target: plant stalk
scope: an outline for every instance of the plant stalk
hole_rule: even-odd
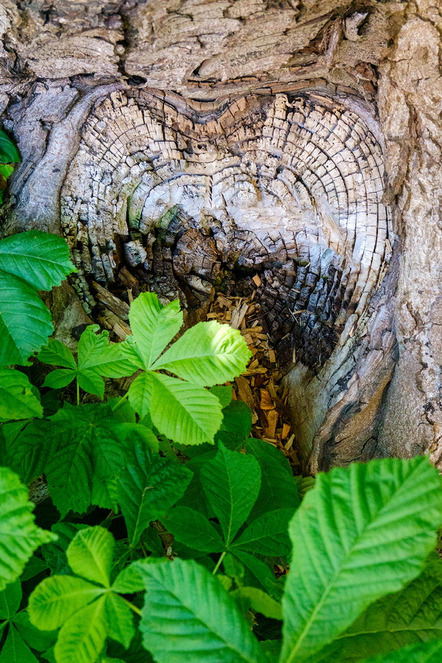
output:
[[[212,573],[214,575],[216,574],[225,556],[227,551],[224,551],[220,556],[216,565]]]

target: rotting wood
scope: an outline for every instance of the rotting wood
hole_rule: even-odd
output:
[[[35,227],[61,232],[61,219],[82,267],[74,285],[96,320],[97,310],[91,287],[93,277],[124,301],[153,286],[165,302],[179,295],[191,318],[203,317],[221,289],[230,300],[233,292],[261,306],[262,319],[248,322],[269,331],[274,359],[294,368],[285,379],[302,457],[312,471],[377,455],[409,455],[430,450],[435,461],[440,463],[442,419],[440,408],[440,280],[437,266],[441,252],[438,218],[440,206],[440,164],[442,160],[440,48],[441,18],[437,3],[420,0],[388,2],[341,0],[278,2],[271,0],[147,0],[96,0],[93,4],[71,0],[20,2],[0,0],[0,106],[4,127],[16,136],[23,160],[10,184],[10,205],[4,207],[5,233]],[[300,199],[302,214],[289,210],[296,226],[310,211],[319,230],[297,237],[296,256],[286,256],[281,240],[248,228],[247,199],[262,191],[278,212],[287,205],[291,164],[281,158],[284,128],[307,103],[323,118],[338,111],[338,122],[327,126],[338,138],[343,118],[357,118],[352,124],[363,127],[359,146],[386,177],[359,200],[392,207],[392,225],[384,242],[372,249],[374,225],[367,218],[368,208],[358,208],[354,245],[350,225],[330,212],[317,193]],[[201,200],[201,190],[212,192],[210,164],[214,152],[236,158],[242,169],[225,184],[242,201],[239,206],[227,198],[224,217],[216,219],[222,230],[215,234],[212,224],[166,200],[163,227],[148,223],[121,234],[132,223],[146,216],[147,190],[160,191],[182,164],[189,182],[197,183],[195,200]],[[81,189],[69,200],[69,182],[88,148],[94,149],[106,136],[102,134],[85,144],[100,110],[107,109],[99,121],[128,125],[114,137],[127,154],[108,143],[107,164],[88,166],[99,179],[83,177]],[[335,252],[331,262],[343,261],[333,278],[316,281],[315,245]],[[107,326],[124,336],[124,322],[108,309],[100,311]],[[261,156],[257,147],[249,165],[242,159],[260,139],[272,147]],[[54,310],[64,339],[75,307],[66,315]],[[310,142],[306,134],[296,173],[303,175]],[[328,171],[340,199],[339,163]],[[94,187],[104,194],[103,218],[94,204]],[[240,134],[252,134],[250,150]],[[146,146],[146,125],[155,134]],[[253,368],[247,379],[262,379]],[[149,154],[152,170],[142,171]],[[258,133],[270,122],[269,136]],[[370,185],[378,179],[371,165]],[[325,297],[315,299],[320,284]],[[241,255],[253,264],[239,265]],[[135,138],[125,144],[125,131]],[[60,217],[62,208],[73,221]],[[148,176],[157,178],[149,190]],[[52,297],[56,310],[62,300]]]

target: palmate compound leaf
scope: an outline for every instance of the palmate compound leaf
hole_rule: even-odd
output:
[[[266,660],[255,637],[251,632],[247,623],[240,613],[234,601],[227,593],[217,578],[212,575],[202,566],[192,560],[175,559],[172,563],[148,564],[142,561],[136,564],[145,581],[146,594],[140,627],[145,648],[152,653],[157,663],[246,663],[262,663]]]
[[[167,370],[192,383],[202,386],[211,386],[232,380],[244,371],[251,356],[251,353],[239,331],[231,328],[227,324],[222,325],[215,321],[199,323],[189,329],[152,365],[152,369]]]
[[[152,454],[151,449],[141,440],[134,440],[127,452],[127,463],[118,480],[118,499],[127,527],[129,542],[131,546],[136,546],[144,530],[148,527],[150,522],[159,518],[175,504],[183,495],[192,477],[192,472],[177,461],[167,458],[163,458],[156,454]]]
[[[218,451],[214,459],[206,463],[200,473],[201,482],[205,493],[220,523],[226,544],[228,546],[246,520],[257,498],[261,484],[261,469],[255,458],[229,450],[223,444],[219,442]]]
[[[294,552],[283,600],[284,621],[282,650],[280,663],[304,661],[318,652],[347,628],[368,605],[387,593],[398,591],[421,572],[425,559],[436,542],[435,532],[441,521],[441,493],[438,473],[426,458],[418,457],[410,460],[386,459],[365,464],[354,463],[347,468],[336,468],[327,474],[319,474],[316,479],[315,488],[308,492],[291,522],[289,531],[293,544]]]
[[[40,629],[52,629],[61,628],[55,648],[55,656],[57,663],[94,663],[99,658],[106,637],[110,637],[128,647],[134,633],[133,621],[128,605],[116,594],[108,589],[114,542],[112,535],[106,530],[100,527],[91,527],[79,531],[68,546],[67,555],[72,570],[92,580],[91,582],[83,577],[61,576],[53,576],[46,578],[39,584],[31,595],[29,603],[29,612],[32,623]],[[130,577],[126,571],[126,591],[131,592]],[[139,574],[135,573],[135,588],[139,588]],[[105,585],[97,586],[103,580]]]
[[[22,572],[28,560],[40,545],[54,541],[57,537],[50,532],[40,529],[35,525],[33,513],[34,505],[28,501],[28,495],[26,487],[21,483],[17,475],[8,468],[1,466],[0,471],[0,591],[4,589],[6,585],[16,580]]]
[[[416,643],[437,639],[442,640],[442,561],[438,558],[429,562],[421,575],[415,579],[399,592],[385,596],[369,606],[365,612],[342,634],[332,643],[308,660],[308,663],[357,663],[363,658],[386,653]]]
[[[40,401],[35,394],[28,377],[23,373],[17,370],[11,369],[0,368],[0,421],[27,419],[27,418],[42,417],[43,411]]]
[[[53,388],[63,388],[77,378],[79,386],[85,391],[102,398],[104,393],[104,381],[102,376],[116,378],[131,375],[143,365],[128,343],[109,344],[109,333],[105,331],[99,332],[99,325],[90,325],[83,331],[78,344],[78,364],[71,352],[66,345],[55,339],[51,338],[38,355],[38,359],[44,363],[64,367],[51,372],[47,375],[43,386]]]
[[[65,241],[58,236],[38,231],[30,231],[8,237],[0,241],[0,334],[2,341],[0,348],[0,365],[25,364],[33,351],[40,349],[52,332],[52,326],[50,313],[37,294],[37,290],[50,290],[54,285],[59,285],[64,278],[75,269],[69,258],[69,249]]]
[[[156,294],[148,292],[140,294],[130,306],[129,319],[132,332],[136,341],[137,352],[142,359],[144,368],[149,370],[155,360],[178,332],[183,323],[183,317],[178,300],[171,302],[165,306],[161,304]]]

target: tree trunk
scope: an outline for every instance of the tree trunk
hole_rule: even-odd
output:
[[[203,306],[213,286],[248,295],[254,290],[272,341],[287,372],[286,382],[293,420],[304,464],[312,473],[330,466],[387,455],[408,456],[429,451],[436,464],[442,464],[441,413],[439,405],[442,309],[437,258],[441,255],[439,234],[442,88],[439,66],[442,16],[435,0],[400,2],[341,0],[59,0],[0,0],[0,105],[4,127],[14,135],[23,159],[10,184],[10,200],[3,210],[5,234],[35,227],[63,234],[71,246],[78,273],[71,283],[88,313],[93,310],[100,287],[117,283],[123,267],[127,279],[133,273],[166,300],[180,296],[188,307]],[[78,306],[65,288],[63,324],[81,321]],[[262,284],[257,290],[253,278],[258,273]]]

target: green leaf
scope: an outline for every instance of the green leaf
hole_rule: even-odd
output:
[[[61,628],[54,650],[57,663],[95,663],[103,648],[107,633],[106,604],[106,597],[103,596],[69,618]]]
[[[90,325],[85,329],[80,338],[78,345],[78,363],[80,373],[88,373],[92,370],[98,375],[107,377],[118,378],[131,375],[142,366],[138,357],[129,342],[116,343],[112,345],[109,344],[109,332],[105,330],[98,333],[100,329],[98,325]]]
[[[120,643],[126,648],[128,648],[135,633],[132,613],[127,603],[124,602],[122,598],[111,592],[106,595],[105,607],[105,611],[108,627],[108,633],[110,637]]]
[[[192,472],[176,461],[153,454],[147,444],[135,439],[129,451],[127,464],[118,481],[118,487],[119,503],[126,523],[130,545],[136,547],[142,533],[148,526],[151,521],[159,518],[175,504],[183,495],[192,477]]]
[[[33,625],[42,630],[54,630],[63,625],[71,616],[80,611],[92,601],[106,592],[103,587],[99,587],[81,578],[64,575],[59,577],[55,575],[47,578],[40,582],[30,596],[28,609],[30,618]]]
[[[11,176],[15,169],[15,167],[11,165],[4,164],[0,164],[0,175],[2,175],[5,180]]]
[[[69,348],[63,343],[53,338],[49,338],[46,346],[42,348],[37,356],[37,359],[42,362],[54,366],[60,366],[64,368],[69,368],[75,370],[77,369],[77,365],[73,355]]]
[[[104,331],[100,332],[100,328],[97,324],[86,326],[79,340],[77,349],[78,355],[78,364],[80,369],[86,368],[90,368],[94,366],[94,355],[99,356],[100,352],[109,347],[109,331]]]
[[[203,567],[194,561],[185,561],[176,559],[172,562],[153,565],[138,563],[139,568],[145,579],[146,593],[140,628],[143,635],[144,646],[151,652],[158,663],[201,663],[222,663],[262,663],[265,659],[256,640],[234,602],[225,591],[220,582]]]
[[[39,350],[53,330],[50,313],[37,294],[37,290],[50,290],[54,285],[58,285],[71,271],[76,271],[69,259],[69,249],[65,241],[60,237],[38,231],[30,231],[8,237],[0,241],[0,335],[3,341],[0,350],[0,365],[25,364],[33,351]]]
[[[398,650],[372,658],[364,659],[363,663],[440,663],[442,656],[442,640],[436,640],[434,641],[417,643],[409,646],[403,649]]]
[[[131,305],[129,313],[129,319],[132,332],[136,341],[138,353],[142,359],[145,368],[149,369],[155,360],[178,332],[183,323],[183,317],[178,300],[172,302],[165,306],[160,303],[156,294],[147,292],[139,295]]]
[[[225,545],[221,537],[211,522],[200,513],[188,507],[179,506],[169,512],[166,517],[162,519],[166,527],[174,536],[179,541],[192,548],[210,553],[224,551]]]
[[[15,145],[6,133],[2,130],[0,130],[0,163],[17,163],[21,161],[19,153]]]
[[[102,419],[95,427],[90,442],[92,453],[92,486],[91,503],[102,507],[118,510],[118,478],[125,464],[127,455],[127,439],[133,438],[137,439],[156,438],[142,427],[137,424],[116,423],[115,420]]]
[[[110,587],[110,576],[115,542],[112,534],[102,527],[96,526],[80,530],[75,536],[67,549],[67,557],[69,565],[74,573],[91,581]]]
[[[64,239],[56,235],[35,230],[13,235],[0,241],[0,270],[20,278],[36,290],[50,290],[55,286],[60,285],[62,281],[70,273],[76,270],[69,258],[69,248]]]
[[[56,451],[57,443],[53,436],[53,428],[51,422],[43,419],[37,419],[30,422],[21,430],[17,436],[7,448],[6,459],[7,465],[20,476],[21,481],[27,484],[33,479],[43,473],[46,468],[46,460]]]
[[[7,585],[4,590],[0,592],[0,619],[10,620],[15,614],[19,608],[22,597],[21,583],[18,580]]]
[[[135,378],[135,380],[130,385],[128,393],[129,401],[131,405],[141,418],[145,417],[149,412],[151,407],[152,389],[152,373],[148,372],[143,372]]]
[[[244,371],[251,356],[251,353],[239,331],[233,329],[227,325],[221,325],[215,321],[201,322],[186,331],[150,368],[171,371],[180,377],[200,386],[211,386],[232,380]]]
[[[36,549],[42,544],[52,541],[56,538],[52,533],[38,528],[34,523],[34,517],[32,513],[35,505],[28,501],[28,495],[26,487],[21,483],[17,475],[8,468],[0,467],[0,591],[4,589],[6,585],[16,580],[22,572],[28,560]]]
[[[33,578],[43,572],[48,570],[49,567],[47,565],[41,558],[34,554],[30,559],[27,564],[20,578],[21,581],[23,582],[32,578]]]
[[[228,406],[223,409],[223,419],[219,430],[215,436],[215,442],[221,442],[232,449],[231,444],[237,443],[237,447],[243,446],[244,442],[250,433],[252,425],[252,418],[250,409],[243,401],[232,401]]]
[[[246,602],[248,607],[250,607],[256,612],[260,613],[269,618],[273,619],[282,620],[282,609],[280,604],[272,598],[265,592],[258,588],[254,587],[242,587],[230,594],[234,598],[240,598],[242,602]]]
[[[19,633],[28,646],[41,652],[46,650],[54,644],[56,639],[56,631],[42,631],[36,628],[30,621],[29,615],[27,611],[22,611],[14,616],[14,623]]]
[[[287,508],[266,512],[253,521],[245,530],[234,542],[231,547],[238,547],[248,552],[258,553],[262,555],[279,556],[286,556],[290,551],[290,541],[288,535],[288,525],[293,513],[293,508]]]
[[[438,639],[442,640],[442,561],[438,559],[429,563],[423,573],[399,592],[385,596],[369,606],[365,612],[341,635],[330,645],[326,646],[321,652],[313,656],[308,663],[331,663],[337,660],[341,663],[355,663],[363,658],[385,653],[417,642]]]
[[[116,497],[116,480],[125,462],[125,448],[122,442],[122,427],[128,426],[132,430],[133,424],[122,424],[119,419],[112,420],[112,411],[110,406],[89,404],[75,407],[66,405],[51,418],[52,426],[52,442],[58,445],[47,460],[46,473],[50,494],[61,514],[64,515],[71,509],[82,514],[92,502],[107,508],[114,508]]]
[[[15,364],[27,364],[28,357],[46,343],[48,337],[53,331],[50,312],[39,297],[35,289],[17,277],[0,269],[0,335],[2,342],[0,346],[0,367]]]
[[[32,653],[28,646],[27,646],[14,626],[10,625],[8,634],[5,642],[1,650],[0,657],[0,663],[38,663],[37,659]]]
[[[260,645],[267,658],[268,663],[278,663],[279,657],[281,646],[281,640],[260,640]]]
[[[91,442],[94,437],[95,430],[86,412],[78,407],[77,416],[72,416],[71,412],[64,408],[52,417],[53,427],[53,439],[57,441],[57,451],[47,460],[46,473],[49,491],[55,504],[63,517],[71,509],[75,509],[79,513],[83,513],[91,503],[92,497],[92,482],[93,472]]]
[[[232,400],[232,386],[212,386],[209,391],[216,396],[219,400],[222,408],[225,409],[229,404]]]
[[[150,410],[153,423],[160,432],[175,441],[185,444],[198,444],[212,440],[222,421],[222,413],[219,401],[215,396],[206,390],[189,383],[157,373],[151,373],[152,383],[152,394]]]
[[[17,420],[43,416],[43,409],[38,398],[34,394],[28,377],[24,374],[17,370],[12,369],[0,368],[0,421]]]
[[[79,372],[77,376],[78,383],[79,387],[88,393],[95,395],[102,399],[104,394],[104,381],[102,377],[97,374],[94,370],[90,369],[84,369]]]
[[[138,355],[135,351],[135,344],[130,341],[130,336],[126,341],[109,345],[108,331],[103,331],[100,335],[94,334],[99,325],[95,325],[87,328],[80,338],[80,343],[85,335],[92,335],[97,341],[90,343],[79,344],[79,365],[81,370],[90,369],[94,370],[98,375],[110,378],[118,378],[131,375],[139,369],[143,367],[142,363]],[[87,348],[88,344],[92,347]]]
[[[244,442],[245,452],[254,456],[261,467],[262,479],[261,488],[256,502],[251,512],[251,517],[254,518],[270,510],[292,507],[293,512],[300,504],[297,487],[289,463],[282,452],[263,440],[249,438]]]
[[[229,545],[242,525],[246,521],[258,495],[261,483],[261,472],[258,462],[252,457],[229,450],[220,442],[218,451],[214,459],[206,463],[201,472],[200,476],[204,491],[221,525],[226,544]]]
[[[113,583],[112,588],[116,593],[129,594],[144,591],[144,583],[140,572],[136,566],[136,563],[131,563],[130,565],[125,567],[118,575]]]
[[[362,464],[355,463],[346,468],[336,468],[327,474],[319,474],[316,479],[315,488],[308,492],[290,524],[290,531],[294,552],[283,600],[284,619],[282,663],[303,661],[317,652],[346,629],[369,604],[387,593],[397,591],[421,572],[425,558],[435,544],[435,530],[441,522],[441,495],[439,475],[426,458],[419,457],[411,460],[386,459]]]
[[[58,522],[51,527],[51,531],[58,536],[58,540],[54,543],[48,544],[42,547],[42,552],[45,560],[53,575],[57,574],[62,575],[70,574],[71,570],[67,561],[66,551],[70,543],[78,531],[87,527],[87,525],[83,524],[63,522]]]
[[[42,386],[54,389],[62,389],[69,385],[77,376],[77,371],[70,369],[56,369],[47,375]]]
[[[298,490],[299,498],[303,498],[306,493],[314,487],[315,483],[315,478],[310,476],[302,477],[304,476],[295,476],[294,478],[296,482]]]

